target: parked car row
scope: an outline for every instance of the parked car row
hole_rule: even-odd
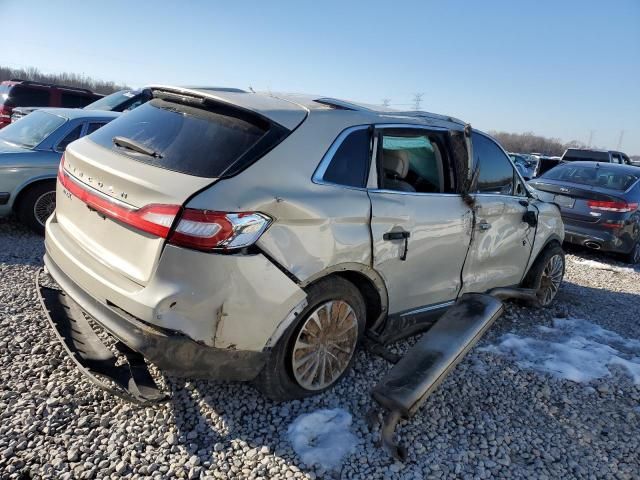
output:
[[[15,79],[15,80],[4,81],[0,83],[0,129],[11,123],[13,111],[16,107],[50,107],[81,108],[103,97],[86,89],[77,88],[60,85]]]
[[[4,111],[14,110],[10,120],[0,132],[0,217],[14,212],[22,222],[37,232],[43,234],[45,222],[55,208],[55,181],[61,155],[69,143],[95,131],[116,117],[122,112],[134,109],[152,98],[152,92],[148,89],[119,91],[107,96],[86,96],[87,91],[33,82],[10,81],[0,84],[0,91],[5,90]],[[82,99],[98,99],[82,108],[42,108],[38,103],[38,96],[46,92],[49,103],[69,103],[66,96],[75,91]],[[19,104],[37,105],[18,108]]]

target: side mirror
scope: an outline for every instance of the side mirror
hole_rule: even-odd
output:
[[[527,223],[530,227],[533,227],[537,226],[537,216],[535,212],[533,211],[529,210],[523,214],[523,222]]]

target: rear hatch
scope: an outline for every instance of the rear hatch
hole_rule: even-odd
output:
[[[60,226],[77,245],[103,265],[141,285],[147,284],[160,257],[165,240],[162,229],[168,231],[179,214],[177,210],[193,195],[221,178],[232,176],[258,159],[285,138],[289,130],[257,112],[200,96],[195,92],[156,90],[154,99],[108,124],[91,135],[71,144],[64,156],[59,175],[63,185],[58,187],[56,217]],[[158,230],[141,228],[139,222],[156,222]],[[305,118],[302,110],[300,121]]]

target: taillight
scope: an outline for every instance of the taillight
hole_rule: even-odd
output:
[[[4,105],[0,105],[0,123],[6,123],[10,122],[12,113],[13,107],[8,106]]]
[[[176,245],[203,250],[230,249],[246,247],[255,243],[270,224],[272,219],[266,215],[258,212],[251,212],[233,213],[191,209],[187,208],[183,212],[174,230],[169,238],[169,243]]]
[[[629,203],[621,201],[593,201],[591,200],[586,203],[592,210],[596,210],[622,213],[635,211],[638,207],[638,203]]]
[[[180,246],[202,250],[222,250],[246,247],[254,243],[272,222],[271,218],[259,212],[230,213],[184,208],[178,205],[153,204],[137,209],[132,208],[99,192],[92,192],[90,188],[79,183],[64,171],[64,154],[59,165],[58,178],[61,184],[66,190],[93,209],[101,214],[119,221],[138,230],[168,239],[169,243]],[[178,219],[173,232],[170,228],[175,224]]]

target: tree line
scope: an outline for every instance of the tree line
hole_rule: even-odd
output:
[[[22,68],[17,69],[8,67],[0,66],[0,81],[15,79],[28,80],[62,85],[72,87],[88,89],[94,92],[102,94],[109,94],[119,90],[130,88],[125,85],[114,83],[116,82],[98,80],[80,74],[67,72],[52,74],[47,74],[34,67]]]
[[[494,138],[498,140],[505,149],[510,152],[525,153],[539,153],[550,156],[561,156],[567,148],[587,148],[584,143],[574,140],[564,144],[559,138],[550,138],[533,134],[532,132],[520,133],[514,133],[491,131],[490,133]]]

